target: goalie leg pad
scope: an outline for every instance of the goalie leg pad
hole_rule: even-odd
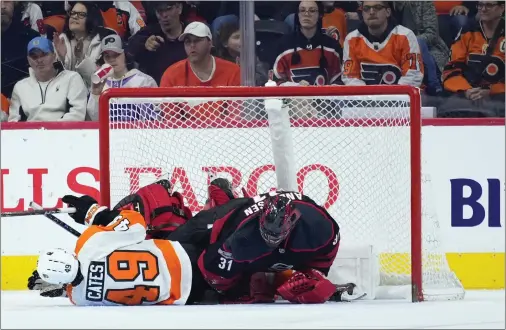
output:
[[[319,271],[312,269],[307,271],[301,272],[298,271],[294,273],[290,279],[277,289],[279,295],[284,299],[294,303],[308,304],[315,303],[323,303],[329,300],[332,295],[336,292],[336,287]]]

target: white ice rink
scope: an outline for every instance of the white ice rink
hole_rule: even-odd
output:
[[[1,328],[75,329],[80,328],[94,329],[103,328],[129,329],[154,328],[203,328],[207,329],[248,328],[268,328],[283,329],[295,328],[346,329],[362,328],[475,329],[505,329],[505,291],[469,291],[463,301],[426,302],[414,304],[402,301],[357,301],[349,303],[328,303],[324,305],[294,305],[281,303],[270,305],[171,306],[101,307],[73,307],[65,298],[42,298],[35,293],[26,291],[14,292],[1,292]]]

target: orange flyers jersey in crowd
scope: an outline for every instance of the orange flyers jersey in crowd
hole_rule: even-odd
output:
[[[325,33],[326,29],[332,26],[337,28],[336,34],[331,36],[340,43],[341,47],[343,46],[345,37],[347,33],[347,27],[345,13],[340,9],[336,8],[330,13],[325,13],[322,20],[322,26]]]
[[[320,45],[317,41],[310,43],[304,48],[301,47],[303,41],[297,38],[286,39],[279,49],[284,49],[277,57],[273,66],[273,72],[277,80],[299,82],[305,80],[311,85],[327,85],[335,83],[341,74],[341,55],[342,51],[339,42],[328,36],[324,35]],[[291,64],[295,46],[300,57],[300,62],[295,64]],[[327,62],[327,67],[324,69],[320,68],[320,61],[322,54],[322,50]]]
[[[400,25],[394,26],[389,26],[390,31],[382,42],[371,42],[366,29],[359,28],[346,36],[343,54],[343,63],[344,61],[342,80],[345,85],[377,85],[384,84],[391,85],[395,84],[402,85],[408,85],[416,87],[420,87],[423,80],[423,65],[418,42],[414,33],[410,30]]]
[[[185,304],[190,293],[192,277],[192,268],[189,257],[179,243],[166,240],[146,240],[146,224],[139,212],[124,210],[107,226],[98,226],[92,225],[84,231],[76,243],[75,252],[80,263],[80,269],[84,278],[77,286],[67,285],[67,294],[72,303],[79,305],[114,305]]]
[[[502,20],[497,27],[503,31],[498,31],[498,38],[493,49],[489,49],[490,40],[487,40],[482,31],[479,21],[460,32],[451,48],[450,62],[444,68],[443,76],[444,88],[449,91],[454,92],[464,91],[471,88],[476,87],[489,88],[491,94],[505,93],[505,43],[504,20]]]
[[[143,27],[145,26],[145,22],[132,4],[128,2],[121,5],[124,9],[122,8],[112,7],[104,11],[101,11],[104,23],[104,27],[109,28],[115,30],[118,35],[123,39],[126,39],[130,36],[134,34]]]
[[[190,63],[186,59],[178,62],[166,69],[161,79],[160,87],[180,87],[184,86],[193,87],[200,86],[207,87],[230,86],[240,86],[240,67],[236,64],[213,56],[214,68],[208,81],[203,81],[198,78],[191,67]],[[197,101],[193,102],[164,104],[163,110],[165,113],[165,118],[172,121],[177,120],[187,120],[195,122],[208,121],[214,121],[218,119],[230,120],[236,117],[239,111],[238,102],[227,102],[223,101],[209,102],[202,102]]]
[[[7,114],[9,113],[9,109],[10,103],[8,99],[3,95],[5,94],[1,94],[1,110],[5,112]]]

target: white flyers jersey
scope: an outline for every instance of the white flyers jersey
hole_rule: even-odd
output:
[[[173,304],[182,305],[186,303],[191,290],[192,274],[192,267],[188,256],[182,246],[177,242],[165,240],[146,240],[146,224],[141,214],[134,211],[125,210],[108,225],[104,227],[92,225],[83,232],[76,244],[75,252],[80,263],[80,269],[84,278],[77,286],[67,285],[67,294],[72,303],[79,305],[132,305]]]

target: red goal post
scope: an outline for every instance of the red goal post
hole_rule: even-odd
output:
[[[145,153],[142,157],[149,158],[150,147],[142,144],[155,143],[156,136],[151,143],[144,131],[163,130],[175,130],[179,127],[192,130],[212,128],[216,125],[221,129],[246,128],[251,127],[251,135],[255,134],[257,127],[267,127],[266,118],[243,119],[239,118],[214,120],[199,119],[197,124],[168,118],[149,120],[110,121],[110,109],[120,109],[116,104],[137,103],[150,111],[154,108],[166,108],[175,100],[209,99],[215,102],[221,99],[236,102],[245,102],[249,100],[282,99],[293,104],[294,100],[305,106],[309,103],[313,104],[317,99],[328,104],[329,100],[353,97],[353,101],[347,101],[351,110],[355,103],[367,99],[372,102],[383,97],[408,99],[409,112],[403,122],[366,115],[361,118],[343,118],[342,114],[331,118],[301,118],[291,119],[292,126],[311,129],[322,127],[381,127],[386,128],[397,125],[409,126],[409,146],[410,198],[410,229],[411,247],[409,252],[411,263],[410,270],[412,301],[424,301],[422,271],[422,219],[421,146],[421,105],[419,89],[408,86],[327,86],[317,87],[230,87],[208,88],[129,88],[109,89],[102,93],[99,103],[100,111],[99,139],[100,143],[100,181],[101,201],[103,205],[111,206],[111,197],[118,198],[113,191],[116,184],[113,167],[129,154],[134,152]],[[195,150],[188,150],[187,153],[204,153],[207,149],[205,141]],[[139,139],[137,147],[130,150],[124,144],[130,143],[127,136],[131,136],[131,141]],[[116,141],[114,137],[118,130],[127,131],[121,140]],[[120,148],[123,156],[114,159],[110,155]],[[341,218],[339,214],[333,214],[339,224]],[[323,140],[322,146],[329,144]],[[149,164],[155,167],[162,164]],[[133,164],[125,163],[125,167]],[[227,155],[227,149],[222,153]],[[209,157],[215,156],[209,152]],[[352,169],[354,164],[348,164]],[[173,149],[166,152],[173,153]],[[157,152],[164,149],[160,147]],[[170,172],[168,168],[163,169]]]

